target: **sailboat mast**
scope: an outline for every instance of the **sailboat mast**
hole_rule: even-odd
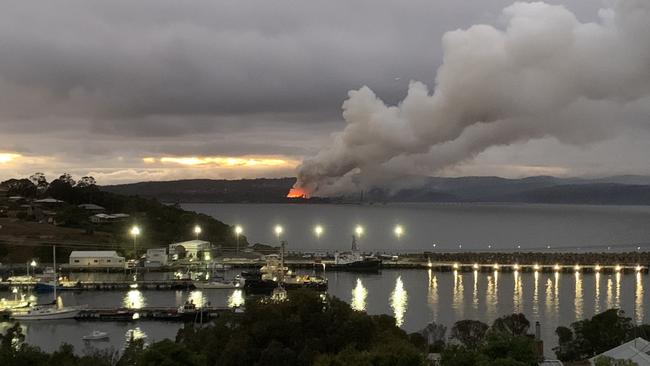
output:
[[[57,294],[58,278],[56,267],[56,249],[55,245],[52,246],[53,252],[53,261],[54,281],[54,286],[53,291],[54,297],[54,301],[58,308]]]

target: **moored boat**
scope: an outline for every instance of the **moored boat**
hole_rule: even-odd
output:
[[[97,331],[99,330],[94,330],[91,334],[83,336],[82,338],[85,342],[86,341],[105,340],[109,338],[109,336],[107,332]]]
[[[378,272],[381,268],[382,260],[374,256],[363,255],[358,249],[355,235],[352,238],[352,246],[351,251],[345,252],[339,252],[335,253],[335,264],[328,266],[328,270],[341,270],[367,272]]]

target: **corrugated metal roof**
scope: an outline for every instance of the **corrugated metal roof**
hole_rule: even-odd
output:
[[[590,363],[594,364],[596,359],[601,356],[606,356],[615,359],[619,359],[630,360],[634,362],[639,366],[650,366],[650,355],[646,352],[650,352],[650,342],[640,337],[635,339],[589,359]]]
[[[70,257],[120,257],[117,253],[116,251],[72,251],[70,255]]]

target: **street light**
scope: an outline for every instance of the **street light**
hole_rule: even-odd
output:
[[[239,247],[239,236],[243,233],[243,229],[241,226],[237,225],[238,226],[235,226],[234,230],[236,238],[236,252],[238,255]]]
[[[196,236],[196,240],[200,239],[199,238],[200,233],[201,235],[202,230],[200,226],[198,225],[197,224],[194,228],[194,232]]]
[[[318,240],[322,234],[324,230],[322,226],[320,225],[316,225],[314,228],[314,233],[316,236]]]
[[[358,225],[357,225],[355,229],[355,232],[358,237],[361,237],[364,233],[364,228],[362,226]]]
[[[133,242],[134,256],[137,260],[136,244],[137,246],[137,236],[139,236],[141,232],[140,228],[139,227],[134,225],[131,229],[130,232],[130,233],[133,237]]]
[[[394,229],[394,232],[398,239],[399,240],[403,234],[404,231],[402,226],[401,225],[397,225]]]
[[[274,231],[276,235],[278,242],[280,241],[280,237],[283,232],[283,227],[279,225],[276,225],[274,229]]]
[[[27,271],[27,275],[28,277],[30,272],[29,270],[29,266],[33,267],[32,268],[32,273],[35,274],[35,268],[37,265],[36,261],[34,260],[30,261],[32,262],[28,262]]]

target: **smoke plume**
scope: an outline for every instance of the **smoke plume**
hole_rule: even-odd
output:
[[[298,170],[297,187],[312,195],[325,196],[398,182],[401,175],[421,172],[434,173],[472,158],[490,147],[551,136],[566,144],[583,144],[608,138],[618,133],[617,125],[628,104],[649,97],[650,90],[650,0],[621,0],[600,11],[598,22],[582,23],[566,7],[537,3],[515,3],[503,10],[504,27],[500,29],[489,25],[474,25],[468,29],[448,32],[443,37],[443,61],[437,72],[435,88],[432,92],[421,82],[411,82],[406,97],[396,106],[387,105],[367,87],[351,91],[343,104],[344,130],[332,135],[330,144],[313,157],[304,160]]]

